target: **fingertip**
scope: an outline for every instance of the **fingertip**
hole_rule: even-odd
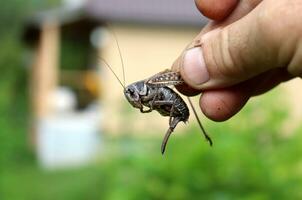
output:
[[[201,90],[195,89],[191,86],[186,83],[180,85],[176,85],[175,88],[181,93],[187,96],[193,96],[197,95],[201,93]],[[171,68],[173,70],[171,71],[180,72],[182,74],[183,74],[182,71],[184,60],[184,56],[182,55],[175,60]],[[183,75],[182,77],[184,78]]]
[[[218,21],[224,19],[228,16],[230,15],[230,14],[235,8],[239,1],[240,0],[223,0],[225,1],[217,0],[195,0],[195,3],[199,11],[204,15],[209,18],[213,20],[217,20]]]
[[[185,82],[193,88],[198,89],[202,86],[202,84],[206,83],[210,78],[206,65],[203,54],[202,48],[198,47],[187,50],[184,54],[182,66],[181,65],[180,71],[181,75]]]
[[[200,99],[200,107],[203,113],[209,118],[215,121],[224,121],[230,118],[234,115],[241,110],[241,108],[245,105],[249,98],[248,94],[245,94],[245,93],[241,91],[237,91],[233,89],[225,89],[223,90],[207,91],[203,93]]]

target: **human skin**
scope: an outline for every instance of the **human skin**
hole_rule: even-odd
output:
[[[193,41],[200,41],[201,45],[187,50],[174,62],[172,69],[176,70],[180,70],[181,74],[187,85],[176,89],[184,94],[190,96],[202,93],[200,97],[200,107],[203,113],[209,118],[216,121],[223,121],[229,119],[239,111],[252,96],[263,94],[279,84],[293,78],[302,76],[302,0],[296,0],[195,0],[196,5],[201,13],[212,20],[195,38]]]

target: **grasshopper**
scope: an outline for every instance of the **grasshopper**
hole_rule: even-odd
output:
[[[186,103],[178,93],[177,93],[170,87],[180,85],[185,83],[181,76],[179,72],[174,72],[170,70],[166,70],[158,73],[154,75],[149,78],[139,81],[133,83],[125,87],[125,76],[124,65],[120,49],[116,35],[115,39],[118,49],[119,55],[120,55],[123,73],[123,84],[122,82],[111,67],[104,59],[100,58],[104,63],[110,70],[123,88],[124,95],[129,103],[135,108],[139,109],[141,113],[148,113],[154,110],[158,111],[161,115],[169,117],[169,127],[166,133],[162,142],[161,149],[161,153],[164,154],[166,147],[168,141],[171,134],[174,130],[179,122],[187,123],[190,113],[188,107]],[[194,114],[196,118],[200,128],[204,136],[212,147],[212,140],[206,132],[201,123],[194,107],[189,97],[187,97]]]

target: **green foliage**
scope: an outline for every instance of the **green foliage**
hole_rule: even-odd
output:
[[[0,76],[0,112],[1,116],[0,121],[0,166],[8,165],[13,162],[19,163],[24,157],[28,157],[29,152],[27,146],[27,139],[26,134],[29,129],[29,119],[30,115],[28,111],[28,103],[27,72],[24,60],[23,61],[25,51],[21,37],[25,25],[25,21],[31,12],[31,15],[34,10],[47,8],[56,4],[57,0],[40,1],[34,0],[25,1],[21,0],[12,0],[8,1],[2,1],[0,8],[0,41],[1,45],[0,52],[0,67],[1,71]]]
[[[78,169],[62,171],[44,171],[39,168],[30,150],[27,146],[27,133],[30,127],[29,120],[27,89],[27,74],[22,57],[24,50],[20,37],[24,23],[24,18],[35,9],[48,7],[57,4],[56,0],[45,1],[33,0],[25,1],[19,0],[1,1],[0,12],[0,64],[1,68],[0,81],[0,198],[4,200],[42,200],[62,199],[66,200],[103,199],[107,200],[134,199],[159,199],[163,200],[192,199],[252,199],[256,200],[269,199],[302,199],[302,173],[302,134],[302,127],[287,137],[282,131],[283,124],[287,118],[285,103],[280,100],[279,90],[257,100],[253,100],[242,112],[229,122],[217,124],[207,123],[206,126],[214,141],[214,145],[211,149],[205,141],[201,139],[200,132],[192,121],[182,136],[178,131],[171,137],[165,156],[160,155],[160,148],[161,138],[149,139],[125,138],[113,141],[107,141],[107,153],[103,155],[102,159],[89,167]]]
[[[0,51],[0,67],[1,71],[0,76],[0,174],[5,168],[9,168],[17,164],[21,165],[23,162],[32,161],[31,153],[28,149],[27,145],[28,141],[26,134],[29,130],[29,120],[30,114],[28,111],[28,82],[27,78],[28,76],[24,60],[23,61],[25,50],[21,38],[25,23],[25,19],[37,8],[45,8],[54,5],[56,0],[41,1],[35,0],[30,0],[26,1],[22,0],[5,0],[0,2],[0,42],[1,46]]]
[[[229,122],[215,124],[206,122],[206,126],[215,141],[212,148],[201,138],[200,131],[192,121],[183,135],[176,131],[169,142],[166,154],[162,156],[159,149],[162,138],[150,139],[139,139],[130,137],[107,141],[106,152],[101,160],[89,167],[67,171],[44,172],[36,168],[33,164],[10,170],[1,177],[4,181],[4,199],[16,200],[21,199],[70,199],[74,200],[95,199],[117,200],[122,199],[162,199],[166,200],[189,199],[251,199],[255,200],[270,199],[302,199],[302,175],[301,160],[302,148],[301,144],[302,137],[301,133],[302,127],[290,136],[285,137],[281,127],[287,117],[285,103],[278,99],[279,90],[257,100],[253,100],[239,115]],[[18,187],[18,193],[13,189]]]
[[[91,56],[90,45],[89,47],[90,42],[88,41],[81,42],[75,43],[75,41],[79,41],[79,38],[77,38],[72,35],[70,35],[66,34],[62,36],[61,41],[61,47],[60,51],[61,55],[60,63],[61,69],[66,70],[84,70],[90,65],[86,62],[89,61],[89,56]]]

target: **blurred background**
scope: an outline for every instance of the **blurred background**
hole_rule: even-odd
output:
[[[125,66],[127,84],[150,76],[171,66],[174,60],[207,22],[195,8],[194,1],[178,0],[40,0],[5,0],[0,2],[0,114],[0,199],[6,200],[75,199],[103,199],[107,200],[132,199],[290,199],[302,199],[302,130],[301,119],[302,111],[301,98],[302,85],[300,79],[296,79],[280,86],[263,96],[251,99],[246,107],[235,117],[223,123],[215,123],[201,116],[203,123],[214,141],[214,145],[211,149],[203,138],[194,118],[187,125],[179,124],[170,140],[164,157],[160,152],[161,140],[168,127],[168,118],[164,118],[155,112],[142,114],[127,103],[123,96],[122,88],[109,70],[100,61],[100,57],[105,59],[122,80],[122,65],[113,31],[118,39]]]

